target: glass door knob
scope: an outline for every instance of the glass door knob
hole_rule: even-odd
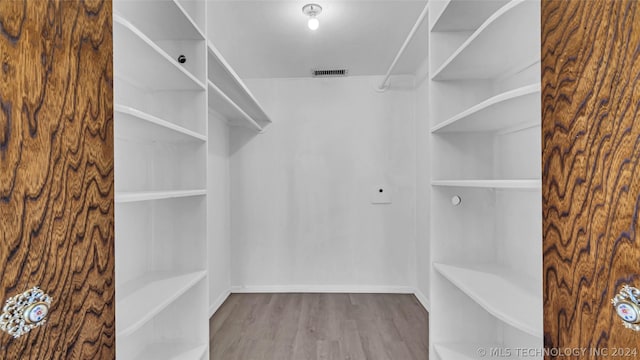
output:
[[[29,332],[36,327],[40,326],[46,322],[46,316],[48,315],[52,298],[37,287],[31,289],[8,299],[5,304],[0,315],[0,330],[4,331],[15,338],[17,338]]]
[[[49,306],[47,303],[42,302],[38,302],[31,305],[25,310],[24,317],[26,322],[32,324],[38,323],[44,320],[47,314],[48,314]]]
[[[620,292],[611,300],[617,314],[623,321],[623,325],[628,328],[636,331],[640,331],[640,290],[625,284]]]

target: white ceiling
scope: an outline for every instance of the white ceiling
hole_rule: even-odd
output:
[[[230,64],[242,78],[308,77],[313,68],[347,68],[350,75],[384,75],[426,4],[424,0],[389,0],[385,1],[349,0],[322,0],[314,1],[324,8],[319,16],[320,28],[313,32],[306,26],[307,18],[302,12],[302,6],[311,1],[275,0],[248,1],[244,0],[217,0],[208,2],[208,34],[214,44]],[[394,70],[395,74],[414,73],[417,67],[427,54],[426,31],[420,31]]]

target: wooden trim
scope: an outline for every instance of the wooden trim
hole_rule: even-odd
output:
[[[542,153],[544,324],[544,343],[547,348],[588,349],[581,359],[603,358],[595,355],[594,350],[638,347],[638,334],[623,327],[610,301],[625,282],[640,287],[640,240],[637,236],[640,205],[640,60],[637,53],[640,48],[640,2],[633,0],[544,0],[542,6]]]
[[[0,160],[0,273],[2,277],[0,301],[37,285],[53,298],[46,324],[15,340],[4,332],[0,333],[0,359],[115,359],[114,206],[112,19],[112,0],[16,1],[0,1]]]

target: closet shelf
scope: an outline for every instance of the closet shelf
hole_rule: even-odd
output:
[[[117,192],[115,196],[115,203],[123,203],[145,201],[179,198],[199,196],[206,195],[207,191],[206,189],[198,189],[194,190],[187,190],[165,191],[150,191],[128,192]]]
[[[480,358],[486,360],[519,359],[512,349],[510,356],[504,352],[501,354],[495,354],[499,356],[492,356],[491,349],[504,349],[511,350],[500,344],[479,344],[457,343],[452,343],[448,344],[434,344],[434,348],[441,360],[475,360]],[[483,351],[486,351],[486,355],[483,355]]]
[[[118,14],[127,19],[135,19],[135,26],[152,39],[157,40],[204,40],[205,37],[202,31],[196,24],[191,17],[185,10],[182,5],[175,0],[151,1],[129,1],[117,0],[113,2],[114,8],[114,13]]]
[[[537,179],[501,179],[497,180],[432,180],[431,186],[454,187],[482,188],[505,189],[509,189],[536,190],[541,188],[541,180]]]
[[[201,280],[207,276],[205,271],[183,274],[175,274],[160,272],[156,272],[150,273],[142,277],[124,284],[119,290],[122,297],[118,299],[118,310],[116,314],[117,336],[127,336],[139,329],[146,323],[194,286]]]
[[[169,344],[163,343],[152,344],[140,353],[135,359],[140,360],[199,360],[203,358],[207,349],[207,346],[201,346],[185,344],[179,344],[173,343]]]
[[[262,127],[234,102],[214,84],[208,79],[208,105],[210,109],[220,114],[232,125],[245,127],[259,131],[262,131]]]
[[[486,265],[475,267],[462,267],[438,263],[434,263],[434,267],[437,271],[491,314],[502,321],[524,332],[537,337],[541,337],[543,332],[541,319],[539,315],[542,310],[542,299],[534,293],[527,290],[520,284],[528,282],[525,280],[515,279],[504,274],[512,274],[509,269]]]
[[[207,141],[207,136],[182,127],[170,122],[125,105],[116,104],[114,107],[115,119],[115,124],[114,129],[116,138],[135,139],[140,139],[149,141],[174,142]]]
[[[540,123],[539,113],[540,105],[540,84],[538,83],[508,91],[492,97],[438,124],[431,129],[431,133],[456,132],[490,132],[504,130],[528,124],[535,125]]]
[[[538,28],[539,18],[531,15],[539,12],[539,1],[513,0],[497,11],[478,28],[434,73],[432,80],[487,79],[497,78],[507,72],[519,70],[527,66],[539,61],[539,46],[531,45],[540,43],[540,35],[538,31],[531,31]]]
[[[229,98],[240,109],[256,122],[261,129],[268,125],[272,122],[252,93],[211,42],[208,42],[208,78],[211,82],[217,88]]]
[[[114,54],[117,61],[115,65],[118,70],[117,75],[138,86],[155,90],[205,90],[205,85],[190,73],[143,33],[129,22],[119,15],[113,15]]]
[[[486,21],[494,13],[503,6],[509,2],[509,0],[487,0],[479,1],[457,0],[448,0],[444,6],[444,10],[440,14],[431,27],[431,32],[464,31],[474,31]]]

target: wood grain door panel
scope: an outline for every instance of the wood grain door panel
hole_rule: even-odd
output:
[[[0,273],[2,277],[0,301],[37,285],[54,298],[46,324],[17,339],[0,333],[0,359],[110,359],[115,357],[114,224],[113,138],[112,4],[110,0],[63,1],[43,0],[0,0]]]
[[[640,334],[625,328],[609,302],[625,283],[640,287],[640,251],[638,217],[640,210],[640,2],[633,0],[542,0],[542,7],[542,180],[543,207],[544,343],[547,348],[582,348],[587,352],[579,358],[610,358],[615,348],[635,348],[640,352]],[[625,358],[640,358],[639,354]]]

